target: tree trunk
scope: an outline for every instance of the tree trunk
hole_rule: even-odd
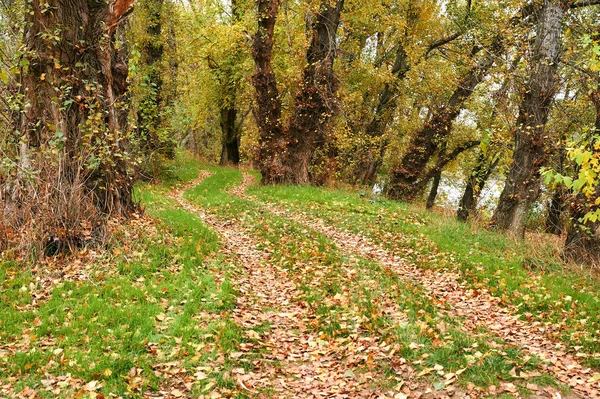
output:
[[[503,44],[501,38],[496,38],[484,56],[463,78],[458,84],[453,94],[446,105],[438,109],[420,131],[412,139],[407,152],[398,164],[393,165],[387,189],[387,195],[392,199],[413,202],[423,188],[425,184],[418,184],[426,172],[426,166],[437,151],[442,142],[446,141],[451,131],[451,126],[454,120],[459,114],[464,104],[471,95],[479,83],[484,79],[488,70],[503,50]]]
[[[432,209],[435,204],[436,196],[437,198],[442,172],[440,171],[433,176],[433,180],[431,189],[426,202],[426,209]]]
[[[561,50],[562,25],[569,1],[564,0],[545,0],[538,23],[537,34],[531,59],[528,64],[529,68],[529,78],[524,88],[515,131],[515,144],[512,164],[496,210],[492,219],[491,226],[499,230],[507,231],[518,237],[524,237],[527,214],[538,197],[540,188],[540,170],[545,162],[546,155],[544,131],[553,99],[556,93],[558,84],[557,71]]]
[[[145,90],[138,112],[138,127],[140,136],[145,143],[147,152],[163,155],[171,159],[175,156],[175,144],[167,134],[164,117],[165,109],[165,100],[163,72],[164,41],[162,34],[163,9],[166,7],[163,0],[149,0],[140,2],[141,12],[145,17],[147,37],[143,47],[142,59],[146,70],[143,78],[145,82],[144,86]]]
[[[237,110],[234,104],[221,110],[221,119],[220,121],[222,133],[222,149],[220,161],[220,165],[227,165],[229,164],[238,165],[240,161],[240,154],[239,149],[240,147],[241,135],[237,125]]]
[[[553,193],[552,197],[549,202],[548,213],[546,220],[545,227],[545,232],[549,234],[557,235],[561,235],[562,231],[562,225],[561,218],[562,214],[565,209],[564,201],[565,191],[561,188],[556,188]]]
[[[23,134],[19,164],[27,169],[5,200],[5,216],[12,225],[27,235],[26,240],[39,242],[50,241],[56,250],[63,250],[100,236],[108,215],[125,215],[135,207],[132,198],[132,181],[123,152],[126,145],[124,138],[120,136],[119,114],[115,105],[126,90],[127,69],[126,60],[115,51],[115,31],[122,20],[131,10],[132,0],[114,0],[109,3],[89,3],[84,0],[73,0],[69,2],[32,0],[25,15],[23,78],[22,92],[27,105],[16,128]],[[27,179],[24,175],[37,175],[38,179]]]
[[[563,251],[563,256],[566,260],[570,260],[582,264],[593,264],[598,265],[600,262],[600,222],[590,222],[584,223],[583,219],[587,213],[596,211],[599,207],[582,194],[580,194],[572,201],[570,209],[571,219],[571,225],[568,231]],[[597,189],[594,198],[598,198],[600,194]]]
[[[213,66],[213,69],[218,70],[219,79],[222,90],[226,93],[226,97],[221,101],[221,110],[220,123],[222,135],[221,143],[222,147],[220,162],[221,165],[238,165],[240,162],[241,126],[238,127],[237,90],[240,78],[234,70],[237,66],[241,54],[241,50],[235,50],[238,52],[234,56],[234,61],[223,66]],[[241,20],[241,11],[236,0],[231,0],[231,17],[230,22],[232,26]]]
[[[311,40],[306,57],[307,65],[304,70],[303,77],[299,92],[295,96],[294,109],[288,128],[284,127],[281,119],[282,113],[282,106],[272,65],[274,28],[276,23],[280,0],[258,0],[258,29],[253,40],[253,56],[255,63],[255,72],[253,76],[253,84],[257,93],[255,114],[260,131],[259,147],[259,162],[264,184],[284,183],[305,184],[310,182],[310,167],[315,150],[323,145],[329,121],[335,109],[337,84],[333,71],[336,49],[337,30],[344,0],[338,0],[331,3],[327,0],[323,0],[319,12],[311,23]]]
[[[555,188],[552,196],[549,202],[548,213],[546,220],[545,233],[556,235],[561,235],[563,228],[561,217],[566,208],[565,200],[566,192],[563,186]],[[563,163],[564,165],[565,153],[564,148],[562,145],[564,138],[563,136],[558,149],[558,167],[557,171],[560,175],[564,172]]]
[[[490,164],[487,160],[485,155],[482,151],[479,156],[476,166],[467,180],[467,184],[463,195],[460,201],[457,213],[458,220],[462,221],[466,221],[471,213],[476,210],[478,199],[490,176],[497,165],[500,159],[497,155],[496,159]]]
[[[336,93],[337,89],[337,81],[334,75],[333,67],[337,52],[337,32],[340,21],[344,0],[323,0],[317,15],[313,17],[310,34],[312,39],[306,54],[307,65],[304,70],[301,87],[295,98],[294,111],[290,121],[289,129],[288,159],[287,159],[289,175],[287,179],[289,183],[302,184],[310,183],[310,168],[315,150],[324,144],[329,122],[337,107]]]
[[[257,0],[258,10],[258,29],[253,38],[252,54],[255,64],[255,69],[252,79],[256,92],[256,106],[255,115],[260,132],[258,161],[263,184],[273,184],[285,182],[288,175],[288,169],[285,164],[285,155],[287,146],[286,131],[282,122],[282,105],[274,72],[272,66],[274,30],[276,24],[280,0]]]

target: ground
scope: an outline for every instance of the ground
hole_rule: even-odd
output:
[[[598,398],[600,390],[599,293],[597,277],[583,269],[569,268],[545,255],[543,248],[528,246],[444,216],[358,192],[310,187],[260,187],[257,173],[214,167],[183,155],[166,169],[160,184],[139,186],[137,194],[145,210],[127,224],[114,224],[115,237],[106,248],[89,249],[68,257],[48,259],[32,268],[5,260],[0,267],[0,397],[297,398],[464,398],[469,397]]]

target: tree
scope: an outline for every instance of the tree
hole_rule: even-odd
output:
[[[163,157],[172,159],[175,155],[175,144],[168,126],[169,110],[170,106],[169,101],[172,96],[165,81],[165,76],[171,71],[166,67],[167,49],[173,52],[174,48],[165,48],[165,44],[169,41],[170,47],[176,46],[175,42],[169,39],[169,22],[168,16],[171,5],[167,0],[145,0],[140,2],[138,11],[136,15],[136,33],[135,44],[140,53],[140,58],[136,70],[135,89],[134,87],[137,119],[137,132],[138,146],[141,153],[142,163],[141,169],[142,173],[151,172],[155,175]]]
[[[240,163],[240,150],[242,130],[242,125],[245,118],[239,114],[242,114],[238,111],[237,96],[242,77],[236,70],[242,56],[241,46],[238,42],[237,48],[227,57],[218,63],[208,58],[209,65],[217,77],[223,93],[223,97],[220,108],[220,126],[222,131],[220,164],[223,165],[231,164],[236,165]],[[240,22],[243,12],[237,0],[231,0],[229,21],[232,26]]]
[[[490,161],[482,150],[479,155],[475,166],[468,178],[464,193],[460,200],[457,215],[458,220],[466,221],[471,213],[476,209],[479,196],[484,188],[486,183],[501,159],[500,158],[499,154],[494,155]]]
[[[22,65],[22,111],[15,127],[19,136],[19,153],[14,174],[4,181],[4,215],[8,224],[21,233],[25,242],[34,241],[52,252],[80,245],[87,240],[102,237],[107,216],[126,215],[135,207],[132,197],[133,180],[128,170],[125,139],[121,134],[118,115],[119,98],[126,90],[127,66],[117,52],[115,44],[116,31],[123,20],[131,12],[132,0],[115,0],[90,4],[82,0],[66,3],[54,0],[46,2],[31,0],[25,13],[24,50]]]
[[[569,209],[571,218],[571,224],[568,230],[563,252],[564,258],[580,263],[589,263],[598,264],[600,260],[600,222],[597,216],[600,210],[600,187],[597,180],[598,174],[595,165],[600,155],[597,135],[600,130],[600,78],[596,74],[597,83],[596,88],[590,92],[590,98],[595,110],[596,117],[594,126],[593,135],[589,142],[588,148],[576,150],[571,153],[571,159],[575,160],[579,166],[579,175],[577,181],[570,187],[579,189],[570,203]]]
[[[511,167],[502,193],[491,223],[495,229],[507,231],[516,236],[524,237],[526,219],[531,206],[538,197],[540,186],[540,171],[546,160],[545,126],[548,119],[550,108],[558,86],[557,70],[561,52],[561,42],[563,22],[569,1],[561,0],[545,0],[538,16],[536,37],[531,57],[528,61],[528,79],[522,90],[522,96],[514,134],[515,142]]]
[[[435,111],[429,121],[412,138],[407,152],[397,164],[393,165],[386,191],[389,197],[396,200],[413,201],[423,189],[433,174],[427,172],[426,166],[437,151],[442,143],[446,141],[451,131],[451,125],[460,112],[466,101],[486,75],[488,70],[492,66],[503,50],[503,44],[501,38],[497,37],[492,42],[482,58],[468,71],[457,84],[455,89],[449,100]],[[473,57],[479,52],[480,48],[476,47],[473,50]]]
[[[336,81],[333,70],[336,53],[336,38],[344,0],[331,1],[323,0],[314,15],[309,15],[308,21],[310,42],[306,54],[306,62],[300,86],[294,98],[294,108],[288,125],[284,126],[282,120],[281,100],[272,66],[273,46],[273,37],[280,1],[272,0],[258,0],[258,30],[253,40],[253,56],[256,65],[253,81],[257,94],[257,122],[261,131],[259,160],[264,184],[283,183],[306,184],[310,182],[310,166],[316,149],[323,145],[328,124],[336,107]]]

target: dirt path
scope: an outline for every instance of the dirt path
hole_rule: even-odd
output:
[[[262,202],[245,194],[246,189],[254,183],[254,177],[245,173],[243,183],[229,193],[260,202],[269,211],[322,233],[332,239],[342,251],[359,255],[377,262],[404,277],[412,279],[423,287],[426,292],[431,296],[434,303],[444,303],[449,305],[449,315],[464,317],[464,330],[473,333],[479,327],[486,327],[502,339],[546,361],[542,367],[544,371],[553,376],[563,384],[572,388],[581,398],[588,399],[600,398],[600,381],[588,382],[596,372],[581,364],[576,357],[566,351],[564,344],[552,340],[545,336],[545,327],[540,323],[523,321],[509,309],[500,305],[498,298],[493,296],[485,289],[473,290],[459,282],[462,278],[458,273],[424,270],[409,264],[401,257],[374,243],[366,237],[333,227],[321,220],[304,213],[293,213],[279,206]],[[531,385],[530,389],[537,391],[539,396],[557,398],[561,397],[557,391]],[[516,387],[511,383],[498,387],[498,392],[516,393]],[[515,373],[516,377],[529,378],[529,375]]]
[[[189,212],[198,216],[219,234],[224,252],[237,259],[237,264],[245,269],[245,273],[233,277],[233,284],[240,293],[233,314],[234,321],[244,329],[248,336],[256,340],[256,344],[242,346],[242,351],[231,356],[250,358],[260,352],[259,360],[251,360],[255,367],[252,371],[246,372],[242,369],[235,369],[237,383],[242,391],[250,397],[301,398],[393,398],[374,391],[371,386],[374,375],[357,371],[357,367],[367,355],[376,358],[381,350],[373,338],[357,336],[351,345],[334,345],[309,327],[315,316],[302,298],[292,276],[287,271],[271,262],[269,253],[258,249],[254,239],[237,220],[221,221],[184,199],[183,195],[186,190],[198,184],[210,174],[204,173],[196,181],[174,192],[169,196]]]

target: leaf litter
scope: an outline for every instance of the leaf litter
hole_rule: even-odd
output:
[[[540,369],[556,378],[559,382],[569,387],[582,398],[589,399],[600,398],[600,375],[598,371],[582,365],[577,356],[568,352],[563,344],[547,337],[543,323],[521,320],[513,309],[502,305],[500,299],[494,296],[485,288],[474,290],[461,281],[461,276],[458,272],[431,270],[424,270],[407,262],[405,258],[386,249],[364,236],[339,229],[305,213],[292,211],[283,207],[261,201],[246,194],[246,190],[255,183],[255,177],[247,173],[243,173],[243,182],[230,193],[259,203],[266,209],[276,215],[286,218],[323,234],[332,239],[341,250],[371,259],[407,279],[418,282],[431,297],[433,303],[443,305],[441,311],[462,318],[464,331],[480,335],[479,329],[483,327],[488,329],[506,342],[519,347],[542,360]],[[562,398],[561,393],[555,389],[527,383],[528,379],[539,374],[512,370],[511,374],[514,378],[525,381],[523,385],[540,397]],[[499,387],[490,387],[489,394],[507,393],[519,398],[518,387],[512,383],[504,383]]]

